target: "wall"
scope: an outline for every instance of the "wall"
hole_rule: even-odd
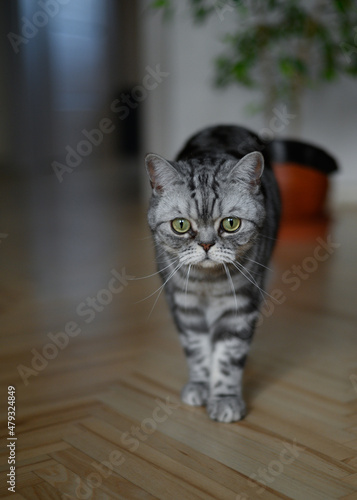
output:
[[[151,12],[148,6],[149,0],[142,0],[140,18],[142,38],[142,65],[161,63],[162,69],[170,73],[166,80],[145,103],[145,151],[154,151],[172,158],[191,133],[204,126],[217,123],[231,123],[242,124],[259,132],[267,126],[260,115],[248,116],[245,110],[246,105],[256,99],[256,93],[238,86],[222,90],[214,89],[212,85],[213,75],[212,61],[222,48],[220,38],[234,19],[229,13],[219,13],[203,26],[193,26],[185,3],[181,2],[180,9],[171,21],[163,23],[161,13]],[[332,197],[334,204],[353,203],[357,201],[356,129],[357,107],[357,82],[346,78],[315,91],[307,91],[302,103],[301,130],[300,139],[315,143],[333,154],[339,162],[342,171],[334,177]],[[291,135],[289,128],[284,131],[283,136]]]

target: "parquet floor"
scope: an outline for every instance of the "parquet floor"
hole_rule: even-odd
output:
[[[179,392],[187,377],[185,361],[163,296],[149,315],[156,296],[140,301],[161,286],[157,276],[129,281],[128,274],[137,278],[155,272],[152,248],[145,222],[145,206],[132,202],[118,203],[117,176],[100,176],[84,170],[69,175],[61,185],[51,177],[25,182],[3,181],[0,190],[1,221],[0,226],[1,396],[1,499],[190,499],[246,500],[250,499],[357,500],[357,395],[356,208],[336,212],[330,235],[304,244],[279,242],[275,253],[268,297],[247,365],[244,384],[248,415],[242,423],[218,424],[209,420],[203,408],[190,408],[180,403]],[[16,386],[16,494],[7,491],[8,458],[6,412],[7,386]]]

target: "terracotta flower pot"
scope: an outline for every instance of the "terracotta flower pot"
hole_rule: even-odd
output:
[[[274,140],[268,146],[268,152],[281,190],[282,206],[282,217],[280,237],[291,239],[297,239],[315,237],[320,234],[325,234],[328,227],[329,217],[326,207],[329,185],[329,174],[339,169],[333,157],[320,148],[310,144],[292,140]]]

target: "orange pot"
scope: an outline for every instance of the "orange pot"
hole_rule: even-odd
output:
[[[311,238],[327,233],[329,218],[326,208],[326,202],[328,194],[329,180],[328,174],[337,170],[337,163],[328,153],[313,145],[291,140],[276,140],[269,144],[268,151],[277,180],[280,188],[282,201],[282,213],[280,238],[294,239]]]
[[[293,163],[273,163],[273,168],[280,188],[282,201],[282,221],[286,222],[320,217],[324,214],[329,182],[327,175],[319,171]]]

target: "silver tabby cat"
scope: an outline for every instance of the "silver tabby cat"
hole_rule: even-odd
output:
[[[182,400],[188,405],[206,405],[209,417],[220,422],[231,422],[239,420],[245,416],[245,404],[242,397],[242,375],[263,296],[265,272],[273,247],[278,227],[280,208],[279,191],[263,145],[255,134],[241,127],[229,126],[218,126],[204,129],[190,139],[174,161],[169,161],[155,154],[146,155],[146,165],[152,188],[148,219],[155,243],[158,264],[169,303],[189,365],[189,381],[182,391]]]

